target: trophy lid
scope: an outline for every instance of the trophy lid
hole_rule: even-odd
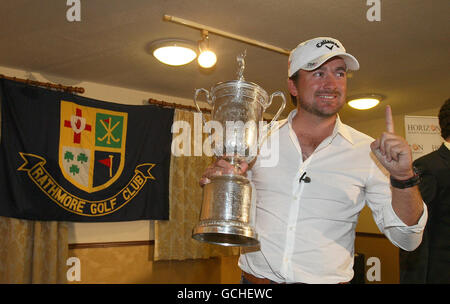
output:
[[[245,51],[237,56],[237,61],[239,66],[238,75],[238,80],[243,81],[244,81],[244,78],[243,73],[245,68],[245,64],[246,50],[243,50]]]

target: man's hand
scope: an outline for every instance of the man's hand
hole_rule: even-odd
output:
[[[237,169],[228,162],[222,159],[215,162],[207,167],[199,182],[202,187],[210,182],[210,178],[214,176],[218,176],[226,174],[237,174],[244,175],[248,168],[248,164],[245,162],[241,162]]]
[[[390,106],[386,106],[386,132],[382,133],[381,137],[372,142],[371,147],[372,151],[383,166],[388,170],[392,177],[399,180],[405,180],[413,177],[414,173],[412,167],[412,155],[411,150],[406,140],[394,133],[394,125]]]

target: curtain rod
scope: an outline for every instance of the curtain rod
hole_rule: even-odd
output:
[[[193,111],[197,112],[197,108],[193,107],[195,106],[181,105],[183,104],[170,103],[149,98],[148,101],[149,104],[155,105],[163,107],[167,107],[172,108],[184,110]],[[202,112],[205,113],[210,114],[211,112],[211,110],[207,108],[201,108]]]
[[[164,107],[172,108],[197,112],[198,112],[197,108],[193,106],[183,105],[182,104],[170,103],[149,98],[148,101],[149,104]],[[211,109],[205,108],[200,108],[203,113],[207,114],[211,114]],[[269,122],[270,120],[266,118],[263,118],[263,120]]]
[[[0,74],[0,78],[14,81],[24,83],[28,85],[40,86],[43,87],[50,88],[63,91],[70,93],[74,93],[73,92],[82,94],[86,91],[83,87],[79,87],[65,86],[60,84],[56,84],[48,82],[42,82],[29,79],[23,79],[15,77],[6,76],[2,74]]]

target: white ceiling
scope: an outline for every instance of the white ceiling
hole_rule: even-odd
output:
[[[34,1],[30,0],[3,0],[0,4],[0,65],[43,73],[51,80],[51,75],[72,79],[96,82],[191,99],[195,88],[209,88],[217,82],[236,79],[236,55],[247,49],[245,79],[259,84],[269,92],[283,90],[286,94],[287,56],[211,34],[210,45],[216,52],[219,61],[213,70],[205,71],[199,68],[195,61],[183,67],[169,67],[158,62],[145,50],[149,43],[162,38],[182,38],[196,41],[200,39],[200,31],[163,21],[163,14],[169,14],[292,50],[301,41],[319,36],[329,36],[339,39],[350,53],[357,57],[362,68],[353,74],[349,82],[348,95],[374,92],[387,96],[385,102],[392,105],[394,113],[403,113],[440,106],[449,97],[450,37],[449,16],[450,0],[397,0],[381,1],[381,22],[370,22],[365,18],[368,8],[365,0],[226,0],[121,0],[81,0],[81,22],[66,21],[66,12],[69,8],[63,0]],[[358,111],[345,106],[340,114],[343,120],[349,122],[383,117],[384,107],[380,106],[368,111]],[[289,106],[285,113],[293,108],[287,95]],[[276,105],[268,111],[275,111]]]

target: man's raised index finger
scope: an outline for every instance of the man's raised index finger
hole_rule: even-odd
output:
[[[393,120],[391,107],[388,105],[387,104],[385,113],[386,115],[386,131],[390,133],[394,133],[394,124]]]

